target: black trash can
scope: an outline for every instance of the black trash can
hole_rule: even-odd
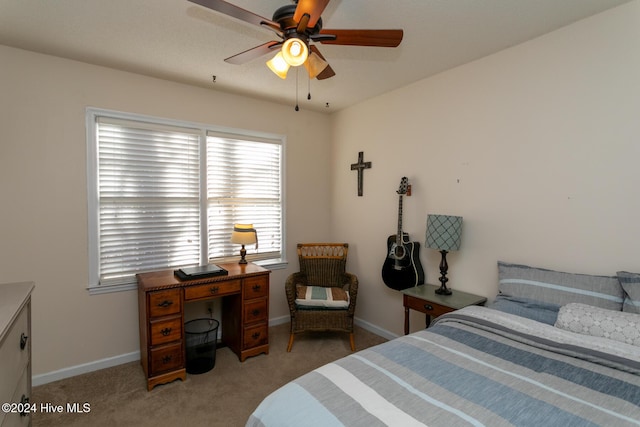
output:
[[[190,374],[201,374],[210,371],[215,365],[217,334],[219,323],[216,319],[202,318],[189,321],[185,323],[186,347],[186,371]]]

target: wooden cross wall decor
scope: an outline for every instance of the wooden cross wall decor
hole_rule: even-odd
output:
[[[358,196],[363,196],[363,173],[364,169],[368,169],[372,167],[372,162],[363,162],[363,152],[358,152],[358,163],[351,164],[351,170],[358,170]]]

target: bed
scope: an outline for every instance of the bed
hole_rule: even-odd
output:
[[[630,298],[616,277],[580,276],[500,262],[500,293],[492,307],[468,307],[437,318],[429,328],[356,353],[319,368],[289,383],[265,398],[248,420],[247,426],[423,426],[640,426],[640,314],[624,310],[626,299]],[[633,311],[638,308],[632,300],[628,305]],[[606,319],[612,320],[614,327],[608,328]],[[640,286],[640,276],[633,288]]]

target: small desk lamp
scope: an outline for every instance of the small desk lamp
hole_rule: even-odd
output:
[[[255,229],[252,224],[235,224],[231,237],[230,242],[243,245],[240,251],[241,258],[238,264],[248,264],[245,258],[246,254],[245,244],[256,244],[257,249],[257,233]]]
[[[451,290],[447,288],[446,284],[448,280],[447,276],[448,266],[446,259],[447,251],[458,250],[460,246],[462,227],[462,217],[445,215],[437,215],[429,214],[427,218],[426,246],[440,251],[442,255],[441,262],[439,266],[441,275],[440,280],[442,286],[434,292],[442,295],[451,295]]]

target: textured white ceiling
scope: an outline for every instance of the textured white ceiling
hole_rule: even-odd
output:
[[[185,0],[0,0],[0,44],[11,46],[161,78],[287,103],[294,107],[296,100],[296,73],[291,70],[286,80],[279,79],[265,66],[266,56],[242,65],[226,64],[223,59],[275,38],[272,32],[215,12]],[[311,80],[312,101],[307,100],[308,77],[302,68],[298,81],[300,109],[333,112],[372,97],[523,42],[628,1],[622,0],[332,0],[322,15],[324,28],[385,29],[403,28],[404,38],[399,48],[385,48],[317,45],[336,73],[335,77],[323,81]],[[228,0],[234,4],[269,19],[279,6],[289,4],[288,0]]]

